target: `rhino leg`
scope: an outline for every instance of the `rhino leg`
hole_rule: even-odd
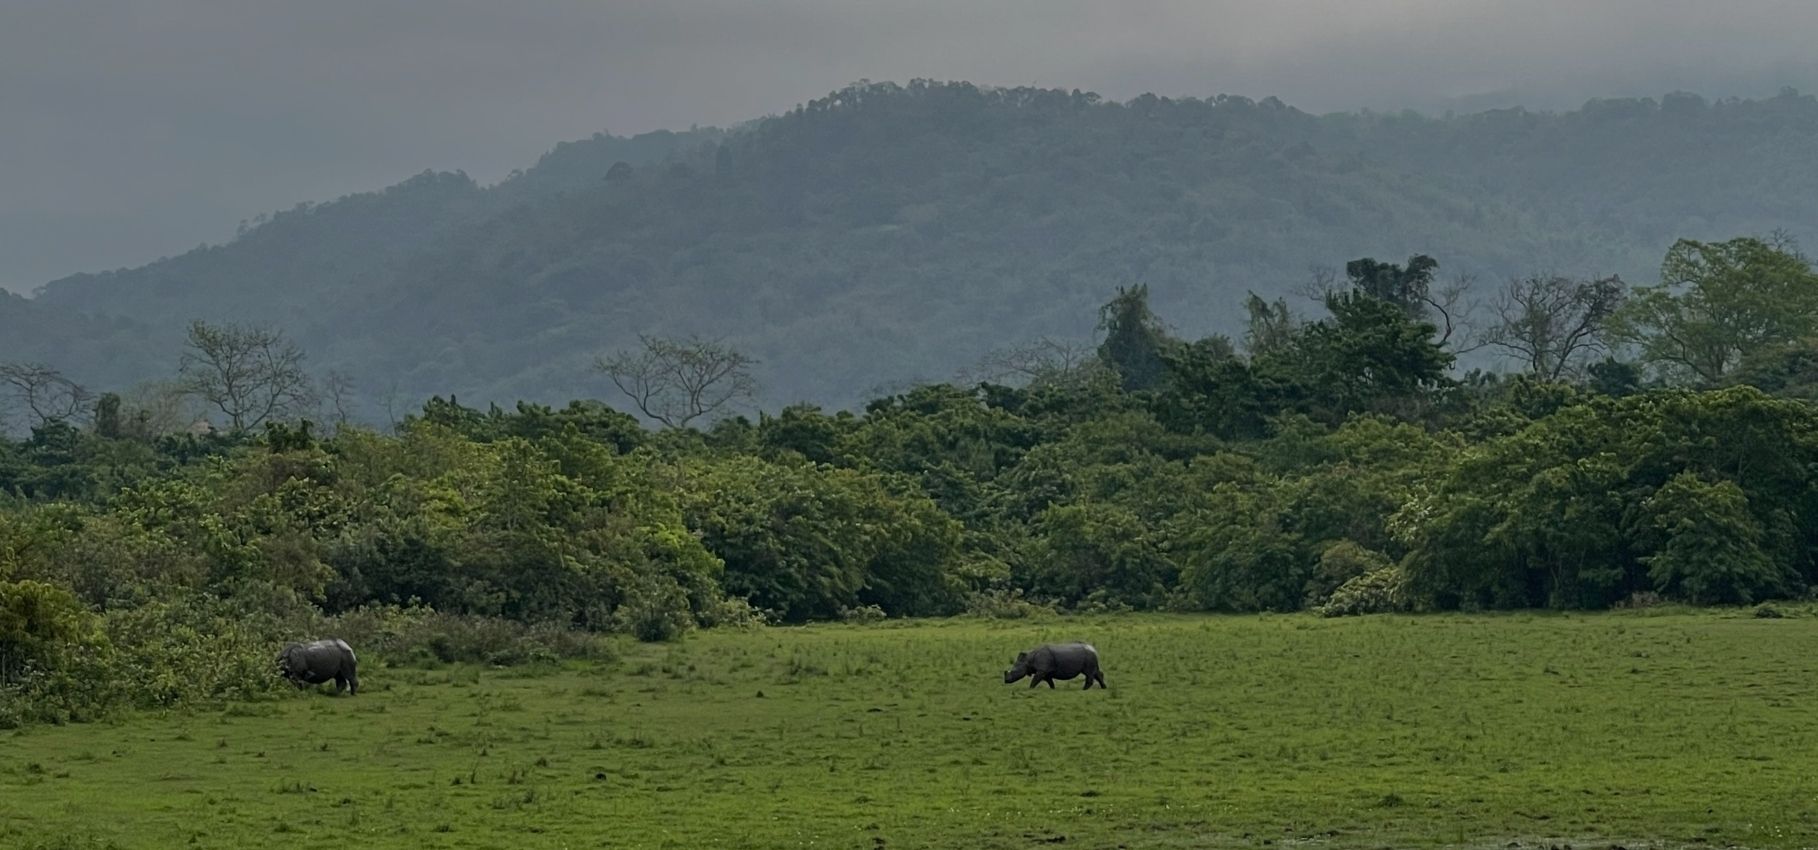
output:
[[[1102,671],[1094,670],[1091,678],[1095,679],[1101,689],[1106,689],[1108,687],[1102,674]]]
[[[1032,689],[1036,688],[1040,683],[1042,679],[1042,675],[1039,673],[1035,673],[1030,676],[1030,683],[1029,688]]]
[[[1055,680],[1053,675],[1049,673],[1046,677],[1047,684],[1051,689],[1056,689]]]

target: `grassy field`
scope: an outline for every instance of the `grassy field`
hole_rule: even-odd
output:
[[[613,666],[539,671],[365,669],[359,698],[318,695],[109,724],[29,729],[0,736],[0,847],[244,848],[901,847],[1509,846],[1814,846],[1818,832],[1818,619],[1709,614],[1359,618],[1355,619],[1116,617],[1001,623],[962,621],[707,633],[676,646],[636,647]],[[1016,651],[1043,639],[1088,639],[1101,650],[1110,691],[1004,686],[999,675]]]

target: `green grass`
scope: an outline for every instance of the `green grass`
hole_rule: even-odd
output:
[[[615,666],[536,671],[368,669],[359,698],[320,695],[109,724],[32,728],[0,737],[0,847],[864,847],[1182,847],[1294,845],[1378,847],[1571,843],[1576,847],[1671,845],[1800,847],[1818,828],[1818,618],[1758,620],[1737,614],[1523,615],[1347,619],[1118,617],[1003,623],[965,621],[707,633],[676,646],[639,647]],[[1004,686],[999,675],[1016,651],[1045,638],[1091,640],[1103,655],[1110,691]]]

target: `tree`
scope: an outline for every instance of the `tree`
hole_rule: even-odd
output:
[[[1557,380],[1581,369],[1585,358],[1608,352],[1605,334],[1611,318],[1621,305],[1626,292],[1622,280],[1614,276],[1584,282],[1556,275],[1533,275],[1510,279],[1490,303],[1494,317],[1480,339],[1485,346],[1497,348],[1518,359],[1528,373],[1549,380]]]
[[[303,367],[304,353],[275,328],[230,324],[215,325],[198,319],[190,325],[187,348],[180,362],[180,384],[184,392],[218,410],[228,418],[229,429],[237,433],[301,413],[314,401],[313,387]]]
[[[1295,320],[1284,299],[1268,301],[1250,291],[1245,301],[1245,308],[1248,315],[1248,327],[1243,340],[1244,351],[1252,357],[1265,356],[1285,350],[1292,344],[1296,327]]]
[[[337,429],[344,428],[350,422],[355,386],[351,376],[341,370],[330,370],[324,379],[323,388],[328,402],[333,423]]]
[[[596,359],[595,368],[604,373],[646,416],[671,428],[681,428],[702,417],[710,418],[739,402],[750,402],[758,386],[749,371],[759,362],[720,342],[692,337],[682,340],[640,335],[643,351],[622,351]]]
[[[94,406],[94,428],[96,435],[105,439],[118,439],[124,436],[124,422],[121,411],[122,401],[119,395],[111,392],[102,394]]]
[[[1100,364],[1096,359],[1091,345],[1043,336],[1024,344],[993,350],[984,356],[977,365],[962,376],[967,381],[1015,382],[1034,388],[1048,386],[1075,386],[1088,380]]]
[[[1666,374],[1708,384],[1720,383],[1748,357],[1767,347],[1788,344],[1818,332],[1818,274],[1789,238],[1777,235],[1766,239],[1745,237],[1715,244],[1681,239],[1666,253],[1659,285],[1639,288],[1618,315],[1614,330],[1639,348],[1641,358]]]
[[[36,427],[53,422],[70,420],[90,402],[91,396],[85,389],[49,366],[38,363],[0,363],[0,386],[9,392],[16,404],[24,409],[34,420],[30,425]]]
[[[1439,263],[1423,253],[1409,257],[1405,266],[1381,262],[1368,257],[1350,261],[1345,270],[1354,291],[1394,304],[1413,320],[1434,320],[1441,346],[1449,341],[1454,331],[1459,302],[1472,283],[1468,277],[1459,277],[1454,283],[1441,287],[1437,292],[1432,288]],[[1328,290],[1320,300],[1327,300],[1332,293]]]
[[[1105,335],[1098,349],[1098,358],[1118,375],[1125,391],[1139,391],[1153,388],[1163,380],[1166,370],[1162,354],[1172,341],[1161,323],[1148,306],[1149,289],[1145,283],[1128,288],[1119,287],[1116,296],[1101,308],[1098,328]]]
[[[195,413],[181,381],[166,381],[141,384],[130,389],[123,397],[124,408],[129,411],[122,421],[126,431],[131,436],[148,440],[157,436],[181,430],[193,422]]]
[[[1658,591],[1699,604],[1746,603],[1786,592],[1792,581],[1791,571],[1760,547],[1767,533],[1750,513],[1748,495],[1733,480],[1710,481],[1689,470],[1675,476],[1641,504],[1643,520],[1657,543],[1654,553],[1641,559]]]
[[[1356,291],[1328,297],[1326,304],[1330,318],[1301,327],[1291,348],[1254,362],[1256,370],[1279,381],[1297,386],[1311,405],[1306,412],[1326,421],[1339,422],[1352,412],[1375,412],[1407,417],[1426,407],[1432,395],[1451,384],[1446,374],[1454,359],[1434,337],[1433,325],[1410,314],[1389,301]]]
[[[1427,255],[1413,255],[1404,266],[1381,262],[1367,257],[1348,262],[1345,268],[1346,274],[1354,288],[1371,296],[1394,304],[1415,318],[1424,318],[1434,274],[1438,267],[1437,261]]]

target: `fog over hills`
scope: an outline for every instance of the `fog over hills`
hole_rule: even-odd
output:
[[[462,174],[427,172],[397,185],[254,220],[235,238],[140,267],[54,280],[35,297],[0,300],[0,360],[41,359],[96,387],[119,388],[173,373],[185,324],[195,318],[275,322],[304,345],[316,370],[339,369],[355,377],[364,414],[375,417],[382,400],[453,393],[470,402],[606,397],[611,387],[587,368],[594,357],[650,333],[718,336],[762,360],[763,403],[855,404],[882,383],[946,378],[992,349],[1043,335],[1089,338],[1096,309],[1120,284],[1149,283],[1157,310],[1185,336],[1234,332],[1243,294],[1284,295],[1308,281],[1312,269],[1366,256],[1398,261],[1415,252],[1438,257],[1443,273],[1487,280],[1538,270],[1648,281],[1675,237],[1719,238],[1778,230],[1809,238],[1818,204],[1818,100],[1789,91],[1761,100],[1708,100],[1694,95],[1594,100],[1570,111],[1495,110],[1438,117],[1363,112],[1316,115],[1275,99],[1137,97],[1119,102],[1076,91],[919,82],[857,85],[739,129],[597,137],[558,146],[530,167],[488,187]]]

